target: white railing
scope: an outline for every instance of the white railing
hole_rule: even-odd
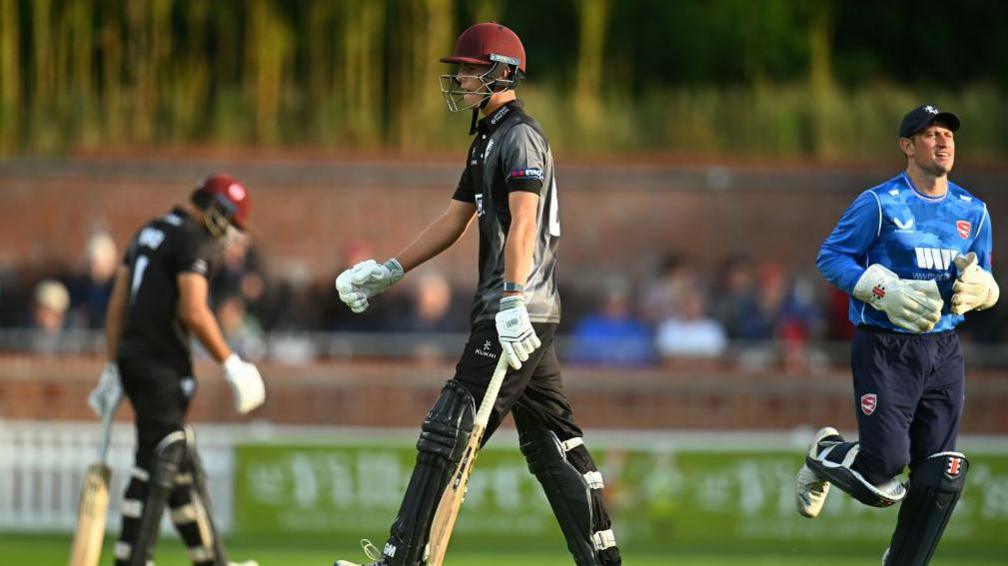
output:
[[[71,531],[76,524],[78,499],[87,467],[97,459],[100,426],[96,423],[20,421],[0,421],[0,530],[35,531]],[[204,430],[197,426],[197,444],[207,475],[216,524],[225,533],[231,528],[233,513],[231,481],[233,474],[233,443],[227,427],[213,426]],[[112,471],[108,520],[108,530],[118,532],[120,524],[119,506],[133,466],[133,451],[135,447],[135,428],[128,423],[114,424],[107,460]],[[167,515],[162,524],[162,530],[171,530]]]
[[[100,428],[97,422],[0,421],[0,531],[71,532],[76,522],[78,499],[85,470],[96,458]],[[326,426],[275,425],[264,421],[252,421],[242,425],[196,424],[197,443],[208,477],[215,519],[222,532],[228,533],[234,524],[233,482],[235,477],[234,446],[244,442],[288,444],[346,444],[348,437],[356,443],[372,438],[376,444],[392,442],[409,447],[415,439],[417,431],[411,428],[349,428]],[[603,450],[610,448],[662,451],[683,450],[729,452],[735,451],[786,450],[800,455],[813,429],[797,429],[789,431],[744,432],[714,431],[591,431],[592,448]],[[132,424],[120,423],[114,426],[109,452],[109,463],[112,470],[108,531],[118,532],[120,524],[120,504],[133,462],[135,434]],[[960,438],[960,448],[968,453],[1008,454],[1008,436],[967,436]],[[993,486],[985,496],[992,501],[988,506],[995,506],[1006,491],[1003,476],[976,477],[974,483],[981,485],[986,482]],[[491,440],[496,444],[515,446],[517,438],[513,429],[504,429]],[[162,531],[174,532],[166,516],[162,523]]]

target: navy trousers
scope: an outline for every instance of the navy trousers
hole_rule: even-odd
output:
[[[902,334],[870,326],[860,326],[856,331],[852,345],[852,367],[856,413],[859,431],[860,451],[852,466],[869,482],[880,484],[901,473],[907,464],[912,468],[928,456],[938,452],[954,450],[959,430],[964,400],[964,361],[958,335],[953,331],[921,335]]]

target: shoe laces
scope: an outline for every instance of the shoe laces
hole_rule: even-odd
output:
[[[361,539],[360,544],[365,555],[369,560],[376,561],[383,559],[383,556],[380,550],[368,539]]]

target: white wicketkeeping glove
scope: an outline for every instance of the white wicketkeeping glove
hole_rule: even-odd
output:
[[[116,363],[108,362],[102,372],[97,385],[90,393],[87,402],[88,406],[101,418],[110,411],[115,411],[122,399],[123,394],[118,367]]]
[[[940,319],[943,304],[936,282],[932,280],[922,281],[901,279],[894,273],[880,264],[871,264],[855,285],[853,292],[854,297],[885,313],[893,324],[914,333],[921,333],[931,331]]]
[[[523,362],[527,360],[532,352],[542,344],[530,321],[528,313],[523,297],[519,295],[502,297],[500,304],[500,309],[495,318],[497,332],[502,348],[502,355],[507,356],[509,364],[515,369],[520,369]]]
[[[979,266],[975,252],[970,252],[965,256],[960,255],[954,258],[954,262],[959,271],[959,275],[953,286],[953,295],[951,301],[951,311],[955,314],[963,314],[971,310],[981,310],[989,308],[995,304],[999,297],[999,287],[991,274]]]
[[[363,312],[369,307],[368,298],[383,292],[403,278],[404,271],[397,259],[393,258],[380,265],[373,258],[357,264],[351,268],[344,271],[337,277],[335,284],[341,300],[349,307],[351,311],[358,314]]]
[[[232,353],[223,363],[224,375],[225,379],[232,389],[236,409],[240,414],[245,414],[262,405],[265,399],[265,390],[263,381],[259,372],[255,365],[244,361],[236,354]]]

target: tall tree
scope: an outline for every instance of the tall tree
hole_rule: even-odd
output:
[[[20,40],[19,9],[17,0],[0,0],[0,152],[9,153],[18,149],[20,133],[20,116],[23,111],[21,104],[22,72],[20,66]]]
[[[580,129],[585,133],[593,137],[598,134],[601,123],[602,107],[601,101],[602,81],[604,62],[603,58],[606,38],[606,25],[608,20],[609,4],[608,0],[583,0],[577,3],[579,20],[578,51],[576,70],[575,112]]]

